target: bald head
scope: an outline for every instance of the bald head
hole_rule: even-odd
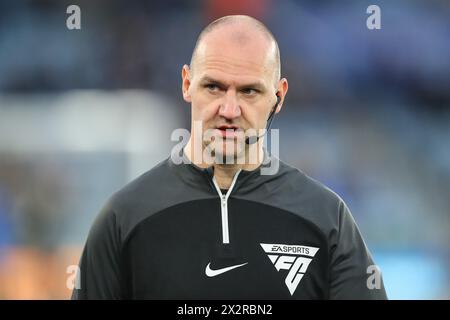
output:
[[[273,35],[267,27],[261,22],[249,16],[241,15],[224,16],[216,20],[203,29],[198,38],[191,59],[190,68],[193,72],[207,47],[209,45],[216,43],[230,44],[238,48],[245,46],[253,45],[255,51],[259,50],[267,54],[267,60],[268,66],[273,73],[276,81],[280,80],[281,72],[279,47]]]

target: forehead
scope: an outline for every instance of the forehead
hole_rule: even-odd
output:
[[[268,83],[273,81],[274,71],[273,55],[270,41],[259,34],[254,35],[250,34],[237,33],[233,34],[234,30],[219,30],[206,35],[197,49],[195,64],[195,74],[201,77],[207,75],[211,77],[220,77],[223,81],[266,82]]]

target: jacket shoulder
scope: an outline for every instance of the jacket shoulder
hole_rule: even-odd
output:
[[[124,241],[133,228],[141,221],[161,209],[170,206],[172,198],[166,195],[169,195],[173,185],[176,184],[176,178],[170,168],[169,160],[165,159],[149,170],[139,176],[111,195],[102,209],[102,215],[115,215],[117,231],[120,235],[121,240]]]

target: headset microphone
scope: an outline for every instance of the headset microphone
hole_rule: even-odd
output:
[[[254,135],[255,136],[250,136],[246,137],[245,142],[248,145],[256,143],[257,141],[269,131],[274,115],[279,103],[280,103],[280,98],[277,94],[277,101],[270,114],[267,121],[268,121],[264,134],[258,136]]]

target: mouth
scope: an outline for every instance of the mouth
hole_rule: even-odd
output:
[[[215,128],[222,137],[227,139],[232,138],[237,138],[239,133],[243,131],[240,127],[231,125],[220,125],[222,126],[218,126]]]

